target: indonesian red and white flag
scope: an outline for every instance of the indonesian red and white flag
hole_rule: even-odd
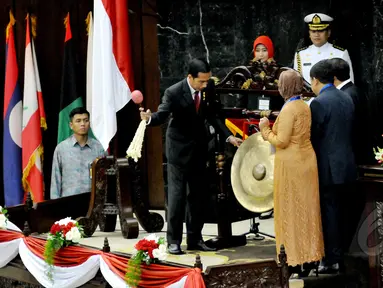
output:
[[[44,187],[42,166],[43,160],[42,128],[47,128],[41,88],[33,38],[31,37],[30,16],[27,14],[26,35],[25,66],[24,77],[23,110],[22,141],[22,160],[23,174],[22,179],[24,192],[31,192],[33,202],[40,202],[44,200]]]
[[[87,102],[91,103],[90,108],[87,103],[90,114],[92,132],[101,143],[105,150],[107,150],[110,142],[117,131],[117,122],[116,113],[126,105],[131,100],[131,91],[133,91],[133,77],[131,57],[131,48],[128,13],[128,4],[127,0],[94,0],[94,8],[93,31],[89,31],[89,41],[92,41],[90,50],[92,54],[88,55],[87,72],[92,74],[87,76],[88,82],[88,91]]]

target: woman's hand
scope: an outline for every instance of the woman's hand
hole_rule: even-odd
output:
[[[266,117],[262,117],[264,118],[261,118],[259,123],[259,127],[261,130],[266,127],[269,127],[270,123],[269,124],[269,119]]]

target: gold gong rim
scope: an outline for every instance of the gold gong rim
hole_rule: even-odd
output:
[[[246,209],[252,212],[259,213],[264,213],[270,211],[274,208],[274,199],[273,195],[274,181],[274,160],[275,156],[271,152],[270,143],[262,139],[262,134],[258,132],[248,137],[237,150],[234,156],[231,168],[231,184],[234,195],[240,204]],[[253,170],[256,165],[263,165],[266,169],[266,175],[260,180],[255,179]]]

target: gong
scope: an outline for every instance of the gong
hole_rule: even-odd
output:
[[[231,168],[231,183],[234,194],[239,203],[245,208],[250,211],[258,213],[263,213],[272,210],[274,206],[273,197],[273,183],[274,161],[275,156],[272,152],[270,143],[264,140],[260,132],[258,132],[248,137],[240,146],[237,150],[234,156]]]

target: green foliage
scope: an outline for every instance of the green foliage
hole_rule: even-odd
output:
[[[127,284],[131,287],[137,287],[138,284],[140,280],[141,274],[141,265],[142,259],[146,258],[145,257],[143,251],[138,251],[136,255],[130,258],[128,262],[127,271],[125,275],[125,280]]]
[[[3,207],[1,213],[4,214],[8,219],[8,213],[7,215],[8,211],[5,207]]]
[[[57,234],[52,237],[52,236],[47,240],[44,251],[44,258],[48,266],[47,276],[49,280],[53,282],[53,275],[54,261],[54,257],[57,252],[60,248],[64,246],[64,239],[62,238],[60,233],[55,233]]]

